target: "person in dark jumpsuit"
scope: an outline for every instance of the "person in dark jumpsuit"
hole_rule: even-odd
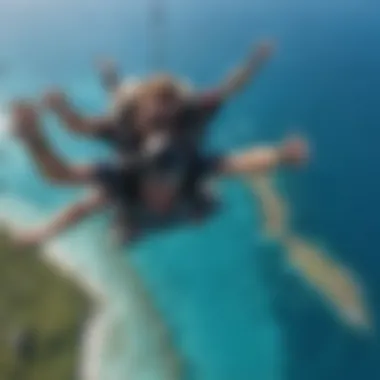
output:
[[[106,142],[117,151],[119,157],[131,159],[142,155],[146,155],[151,141],[156,140],[159,135],[168,144],[174,140],[178,147],[188,158],[186,167],[187,179],[183,185],[183,197],[193,200],[194,216],[201,216],[210,202],[208,194],[203,191],[203,184],[200,146],[207,127],[214,119],[220,109],[231,96],[241,90],[244,86],[261,68],[271,55],[272,51],[272,44],[263,42],[251,53],[247,62],[220,85],[213,89],[184,95],[179,89],[176,79],[169,76],[154,76],[141,84],[136,90],[134,98],[115,115],[89,118],[79,114],[69,103],[67,98],[62,93],[55,91],[48,93],[45,97],[45,104],[47,108],[58,116],[66,127],[72,132],[93,137]],[[98,64],[103,86],[110,95],[114,96],[122,85],[121,77],[112,61],[104,61]]]
[[[185,176],[181,167],[186,156],[179,154],[175,144],[168,147],[160,158],[151,161],[143,159],[132,161],[112,161],[99,164],[72,165],[66,162],[51,149],[41,130],[38,112],[34,106],[26,102],[19,102],[13,106],[12,118],[17,134],[36,163],[39,170],[46,177],[61,185],[78,186],[92,186],[94,191],[87,197],[64,210],[47,225],[25,233],[20,240],[28,244],[38,244],[46,241],[106,206],[117,207],[127,214],[127,223],[122,238],[123,242],[130,242],[129,221],[137,207],[139,215],[142,210],[154,216],[158,222],[171,214],[181,202],[181,187]],[[268,172],[280,166],[296,167],[307,159],[308,154],[306,142],[300,139],[291,139],[278,146],[254,147],[245,151],[217,157],[204,158],[202,164],[202,175],[209,177],[234,176]]]

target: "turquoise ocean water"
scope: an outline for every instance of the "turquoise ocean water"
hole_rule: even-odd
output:
[[[252,86],[228,106],[213,125],[205,142],[206,149],[225,151],[259,141],[276,141],[286,132],[304,133],[312,142],[313,157],[310,167],[302,173],[285,177],[283,189],[294,211],[293,226],[303,235],[319,241],[334,251],[338,259],[350,266],[363,278],[372,306],[380,301],[378,223],[380,184],[378,166],[380,160],[378,115],[380,104],[380,6],[371,0],[302,2],[298,0],[282,1],[163,0],[167,5],[166,42],[168,69],[202,87],[216,84],[230,68],[242,60],[252,43],[261,37],[273,36],[278,42],[277,55]],[[222,210],[203,226],[179,229],[140,243],[127,256],[147,287],[172,334],[174,341],[185,361],[189,379],[206,380],[283,380],[358,379],[375,380],[380,378],[380,352],[378,338],[359,339],[342,327],[280,259],[279,247],[264,240],[260,233],[260,217],[256,203],[242,183],[221,182],[219,186],[223,205]],[[68,90],[79,106],[91,113],[99,113],[106,108],[106,98],[91,67],[94,57],[105,53],[119,60],[126,76],[143,76],[151,70],[148,57],[152,48],[146,1],[77,1],[16,0],[1,3],[0,22],[0,62],[4,66],[0,82],[0,101],[4,108],[4,126],[6,122],[6,104],[15,95],[38,95],[47,85],[56,84]],[[2,138],[2,160],[0,172],[3,196],[25,202],[45,217],[79,195],[79,190],[53,188],[37,177],[22,150],[0,131]],[[105,231],[100,221],[91,221],[74,233],[70,243],[81,247],[75,254],[83,269],[90,268],[100,276],[107,257],[98,252],[94,231]],[[51,120],[47,119],[47,129],[58,149],[72,160],[96,159],[107,154],[103,146],[67,135]],[[115,372],[110,369],[104,380],[120,380],[133,374],[132,367]],[[119,367],[129,352],[121,350],[108,360],[109,367]],[[116,281],[114,291],[121,297],[126,290]],[[111,268],[104,281],[113,281]]]

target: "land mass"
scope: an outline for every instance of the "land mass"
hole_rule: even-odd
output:
[[[91,313],[93,304],[89,297],[71,281],[62,277],[53,268],[38,257],[38,250],[20,247],[15,244],[6,232],[0,231],[0,375],[0,379],[15,380],[65,380],[77,378],[81,345],[80,344],[84,323]]]

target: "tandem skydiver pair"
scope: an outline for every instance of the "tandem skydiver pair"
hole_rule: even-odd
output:
[[[109,115],[96,118],[85,118],[71,107],[66,97],[61,92],[51,92],[44,99],[45,106],[59,117],[70,131],[108,141],[117,152],[115,159],[105,163],[85,165],[71,165],[63,160],[52,150],[41,131],[37,107],[28,101],[15,102],[12,108],[12,117],[16,132],[25,145],[44,177],[61,185],[94,186],[94,193],[64,210],[46,226],[25,233],[20,239],[25,243],[39,245],[108,205],[115,209],[116,217],[115,230],[119,243],[127,243],[146,230],[146,221],[151,220],[156,227],[179,212],[195,218],[204,215],[205,205],[209,204],[210,197],[204,186],[213,177],[242,175],[266,172],[282,165],[297,165],[307,159],[307,147],[302,139],[291,139],[276,147],[256,147],[241,153],[209,157],[202,154],[199,147],[206,128],[226,100],[243,87],[252,76],[257,73],[271,53],[271,45],[262,44],[250,56],[248,62],[231,77],[215,89],[198,93],[169,75],[157,75],[144,81],[122,83],[116,70],[112,65],[102,65],[103,84],[113,98],[113,108]]]

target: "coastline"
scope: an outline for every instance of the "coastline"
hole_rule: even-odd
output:
[[[78,373],[78,379],[83,380],[118,380],[127,376],[131,379],[139,380],[141,374],[145,379],[154,380],[180,380],[182,371],[182,360],[173,345],[168,331],[145,289],[143,284],[127,261],[115,256],[108,256],[108,270],[115,270],[115,276],[121,278],[128,294],[122,300],[119,293],[114,293],[114,289],[85,272],[79,263],[70,260],[66,250],[53,243],[41,248],[40,258],[60,274],[78,286],[90,299],[94,305],[92,312],[85,323],[81,344]],[[12,236],[23,226],[30,217],[22,218],[22,222],[0,215],[0,226]],[[123,339],[121,351],[117,353],[120,357],[109,357],[107,350],[112,351],[114,343],[113,339],[119,339],[126,334],[127,344]],[[120,367],[119,372],[112,370],[116,360],[116,367]],[[107,360],[113,361],[112,365],[107,368]],[[139,342],[140,335],[147,342]],[[139,360],[139,367],[134,362],[134,358]],[[146,347],[149,347],[149,355],[146,355]]]
[[[108,299],[106,295],[98,285],[89,279],[86,279],[81,275],[76,274],[69,262],[59,258],[63,252],[45,247],[40,250],[41,254],[39,258],[55,269],[56,275],[60,275],[76,285],[90,300],[92,312],[84,322],[85,327],[81,341],[81,346],[79,361],[79,367],[77,375],[79,380],[101,380],[98,375],[100,372],[99,366],[100,362],[102,342],[105,336],[106,316],[104,311],[108,303]],[[5,223],[2,220],[2,229],[11,239],[17,232],[18,228],[11,223]]]

